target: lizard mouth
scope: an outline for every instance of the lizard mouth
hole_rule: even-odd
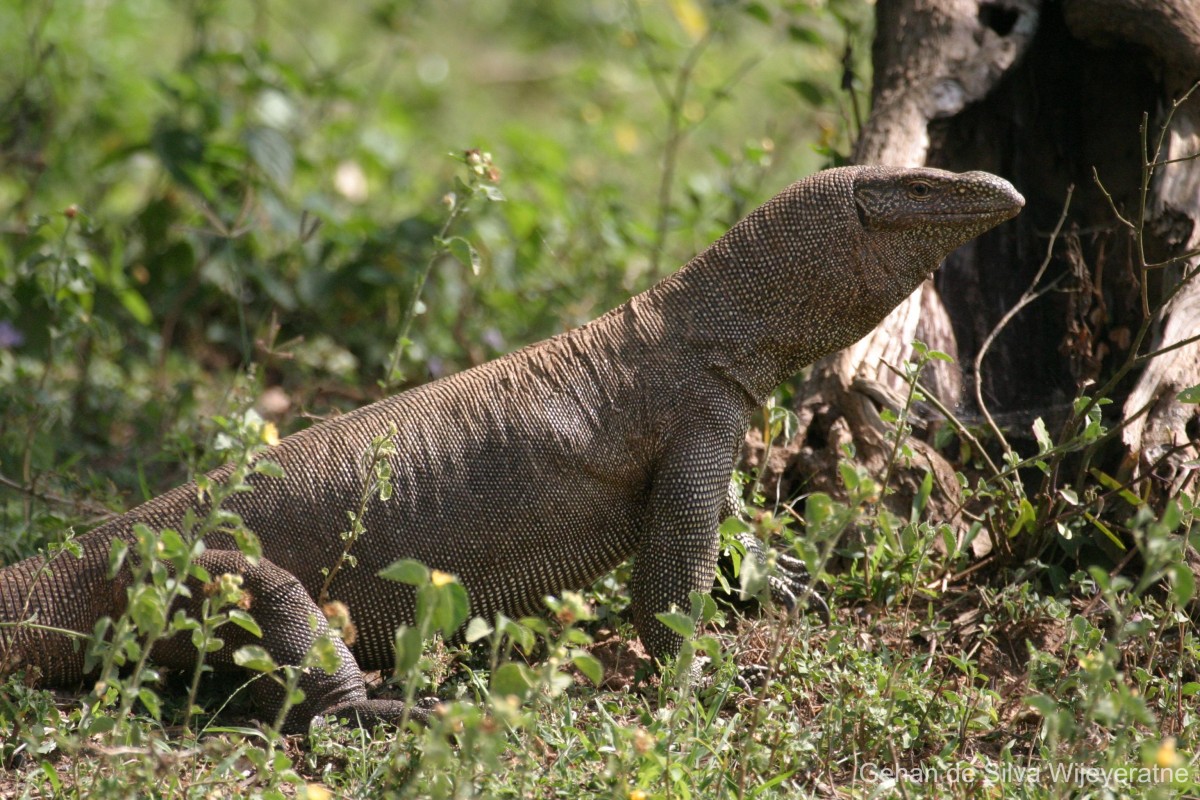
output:
[[[989,222],[995,224],[1015,217],[1020,212],[1024,205],[1024,199],[1017,193],[1011,204],[969,211],[945,212],[932,212],[921,214],[922,218],[934,223],[953,223],[977,221],[982,222]]]

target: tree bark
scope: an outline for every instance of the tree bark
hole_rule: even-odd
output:
[[[879,398],[907,390],[893,368],[909,358],[914,337],[957,358],[922,378],[944,405],[971,421],[980,414],[978,395],[1022,454],[1033,452],[1032,421],[1042,416],[1051,428],[1070,413],[1072,399],[1117,376],[1105,422],[1113,427],[1132,417],[1118,438],[1124,447],[1103,465],[1123,479],[1149,475],[1160,497],[1194,487],[1200,406],[1178,402],[1177,392],[1200,382],[1200,343],[1177,345],[1200,331],[1200,279],[1180,284],[1197,259],[1142,273],[1136,235],[1112,210],[1136,224],[1142,195],[1141,125],[1146,114],[1151,151],[1173,104],[1200,76],[1200,3],[1188,0],[878,0],[871,113],[855,149],[856,162],[987,170],[1010,178],[1028,201],[1023,215],[954,253],[940,271],[862,342],[817,364],[799,393],[801,432],[764,476],[767,489],[784,495],[831,487],[822,482],[846,444],[854,442],[857,457],[881,473],[892,451],[875,407]],[[1200,163],[1193,160],[1158,166],[1148,190],[1143,245],[1149,262],[1168,260],[1200,245]],[[1200,152],[1200,90],[1171,116],[1160,161]],[[947,513],[959,507],[952,467],[932,447],[917,444],[910,487],[930,468],[947,491],[941,509]],[[1055,288],[1027,304],[993,340],[978,375],[971,365],[999,320],[1029,291],[1056,282]],[[1071,186],[1075,195],[1038,287],[1033,287]],[[1125,370],[1126,359],[1173,346],[1178,348]],[[1136,353],[1137,332],[1148,322],[1150,332]]]

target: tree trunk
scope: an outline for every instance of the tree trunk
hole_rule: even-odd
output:
[[[1030,425],[1041,416],[1051,430],[1069,416],[1073,399],[1114,381],[1104,419],[1111,428],[1131,418],[1103,467],[1159,498],[1194,487],[1200,406],[1178,402],[1178,391],[1200,383],[1200,343],[1184,344],[1164,355],[1125,366],[1128,359],[1177,344],[1200,331],[1200,280],[1183,281],[1195,258],[1143,271],[1136,233],[1141,199],[1143,114],[1152,158],[1161,126],[1168,125],[1160,161],[1200,153],[1200,90],[1177,109],[1172,105],[1200,76],[1200,4],[1190,0],[878,0],[872,111],[855,150],[856,162],[988,170],[1010,179],[1028,200],[1023,215],[952,254],[940,271],[864,340],[816,365],[800,393],[801,434],[767,469],[765,485],[783,495],[833,487],[823,484],[846,443],[854,442],[858,458],[881,473],[892,451],[874,403],[881,397],[908,390],[893,369],[910,357],[913,338],[956,357],[955,365],[940,363],[922,379],[943,404],[971,422],[989,411],[1021,454],[1036,452]],[[1186,160],[1157,167],[1148,186],[1143,242],[1145,259],[1153,265],[1200,246],[1200,162]],[[903,505],[926,468],[946,491],[940,511],[948,515],[959,507],[952,468],[931,446],[916,444]],[[974,360],[998,322],[1030,292],[1058,283],[1023,306],[992,341],[977,375]],[[1069,210],[1063,215],[1070,187],[1075,187]],[[1062,217],[1062,236],[1050,237]]]

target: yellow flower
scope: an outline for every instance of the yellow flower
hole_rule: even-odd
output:
[[[709,26],[706,16],[701,6],[692,0],[671,0],[670,4],[671,10],[681,27],[693,42],[698,41],[707,34]]]
[[[631,154],[637,151],[640,146],[640,138],[637,129],[631,124],[626,122],[622,122],[615,125],[613,129],[613,136],[617,147],[620,152],[624,154]]]
[[[263,424],[261,431],[261,440],[266,444],[270,446],[275,446],[279,444],[280,440],[278,429],[274,423],[267,422]]]
[[[431,571],[430,578],[431,583],[436,587],[442,587],[454,582],[456,577],[448,573],[436,569]]]
[[[1158,766],[1164,769],[1171,769],[1179,765],[1182,759],[1177,752],[1176,747],[1176,741],[1174,737],[1166,737],[1157,750],[1155,756],[1155,761]]]
[[[304,789],[297,793],[297,798],[304,800],[330,800],[332,794],[327,788],[320,784],[309,783],[305,785]]]
[[[647,796],[646,792],[640,789],[635,789],[630,791],[628,796],[629,800],[646,800]]]

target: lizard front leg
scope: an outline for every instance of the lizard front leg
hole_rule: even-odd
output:
[[[646,521],[637,549],[631,583],[632,606],[635,626],[651,658],[661,661],[678,656],[683,638],[655,618],[657,614],[675,609],[689,611],[691,592],[710,592],[715,575],[719,546],[718,525],[732,468],[730,441],[739,434],[736,419],[724,424],[691,427],[672,437],[658,465],[650,492]]]

